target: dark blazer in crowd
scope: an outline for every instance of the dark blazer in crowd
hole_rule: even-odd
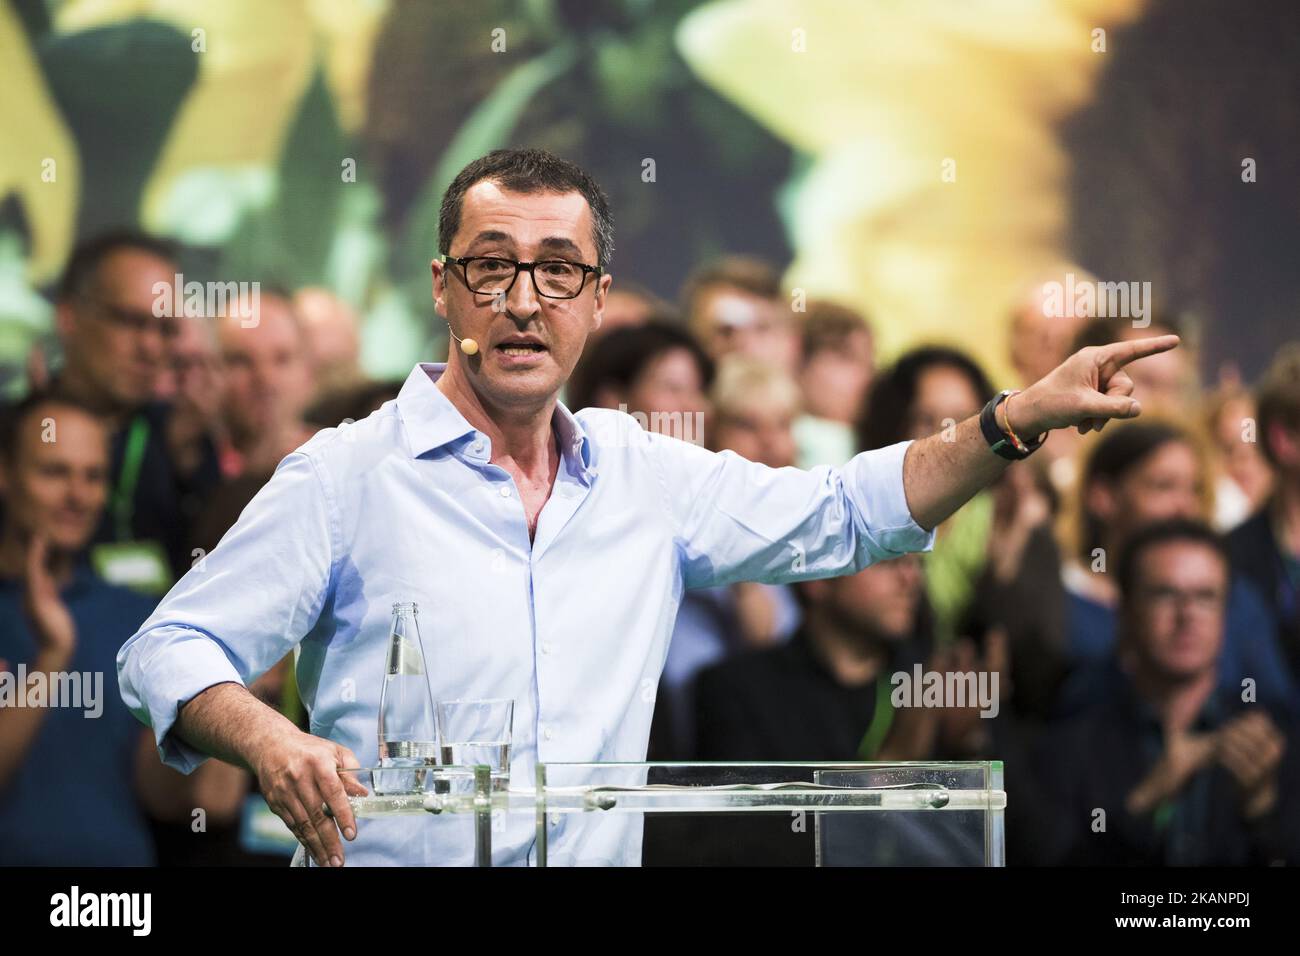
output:
[[[1033,760],[1034,790],[1009,791],[1008,802],[1022,818],[1021,829],[1035,855],[1030,862],[1052,865],[1137,865],[1160,866],[1253,865],[1300,862],[1300,808],[1295,797],[1297,728],[1271,713],[1288,742],[1279,773],[1279,800],[1272,813],[1251,823],[1243,819],[1235,780],[1226,769],[1212,763],[1193,775],[1177,797],[1150,812],[1134,815],[1125,810],[1126,798],[1155,765],[1163,750],[1162,728],[1155,712],[1139,697],[1131,680],[1112,664],[1104,686],[1088,708],[1039,737]],[[1211,696],[1194,723],[1193,732],[1212,732],[1253,705],[1241,702],[1240,696],[1219,689]],[[1104,831],[1096,826],[1097,810],[1105,810]]]

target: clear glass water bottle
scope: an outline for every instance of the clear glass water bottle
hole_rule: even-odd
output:
[[[381,767],[395,769],[374,774],[376,792],[391,793],[424,790],[425,768],[437,765],[437,745],[435,712],[418,623],[418,609],[416,603],[398,603],[393,605],[393,615],[380,700],[378,724],[378,750]]]

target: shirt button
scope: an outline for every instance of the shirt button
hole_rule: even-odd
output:
[[[547,642],[543,642],[541,646],[542,653],[548,655],[552,652],[552,647],[551,643]]]
[[[553,826],[557,826],[560,822],[560,814],[556,812],[550,813],[550,824]]]
[[[507,498],[511,496],[511,489],[507,486],[502,486],[500,489],[500,494],[502,498]]]
[[[544,731],[544,738],[548,741],[552,739],[554,735],[552,729],[548,727]]]
[[[480,452],[484,449],[484,445],[482,441],[479,441],[474,443],[472,447],[474,452]]]

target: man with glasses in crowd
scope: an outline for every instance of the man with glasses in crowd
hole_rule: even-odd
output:
[[[171,245],[147,236],[127,232],[105,235],[80,245],[71,256],[56,296],[56,324],[63,351],[63,365],[50,383],[51,393],[67,396],[102,415],[111,431],[111,483],[109,504],[92,540],[92,559],[97,571],[111,582],[160,592],[190,567],[187,528],[220,476],[208,421],[187,402],[165,403],[155,399],[171,358],[171,345],[180,332],[181,317],[155,315],[156,284],[172,287],[178,270]]]
[[[1145,526],[1130,538],[1118,560],[1121,629],[1115,653],[1086,708],[1039,740],[1033,764],[1039,793],[1011,793],[1023,811],[1017,823],[1029,862],[1040,864],[1178,866],[1294,865],[1300,857],[1300,818],[1296,804],[1296,755],[1287,743],[1295,737],[1293,724],[1280,709],[1255,700],[1251,686],[1222,687],[1217,671],[1223,649],[1230,570],[1224,541],[1199,520],[1175,518]]]
[[[1002,396],[948,433],[862,453],[841,468],[776,469],[639,429],[633,416],[609,408],[571,412],[557,401],[591,331],[600,325],[611,282],[612,223],[605,193],[585,171],[542,150],[497,150],[462,169],[444,194],[439,223],[440,258],[432,263],[433,301],[456,343],[447,362],[417,364],[397,397],[360,422],[320,432],[284,461],[201,568],[193,568],[121,649],[117,668],[125,701],[153,729],[166,762],[188,771],[211,755],[252,768],[266,797],[319,865],[343,865],[343,838],[351,861],[363,863],[468,863],[473,848],[452,819],[369,818],[359,830],[346,796],[360,790],[339,768],[376,764],[376,723],[393,604],[417,602],[433,700],[513,698],[512,787],[529,787],[537,763],[644,759],[657,684],[683,590],[751,580],[778,583],[840,575],[932,544],[934,527],[1002,472],[1009,459],[1030,454],[1050,429],[1138,415],[1125,363],[1176,346],[1173,336],[1083,351],[1020,394]],[[642,827],[634,814],[575,820],[579,813],[548,818],[548,862],[639,864]],[[312,720],[307,734],[249,693],[245,686],[296,646],[298,684]],[[537,859],[532,814],[509,814],[493,832],[496,863],[522,864]]]

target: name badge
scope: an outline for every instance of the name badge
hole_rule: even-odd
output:
[[[90,553],[91,563],[98,575],[111,584],[127,587],[148,595],[162,595],[170,588],[172,581],[171,572],[161,545],[153,541],[134,541],[98,544],[92,547]]]

